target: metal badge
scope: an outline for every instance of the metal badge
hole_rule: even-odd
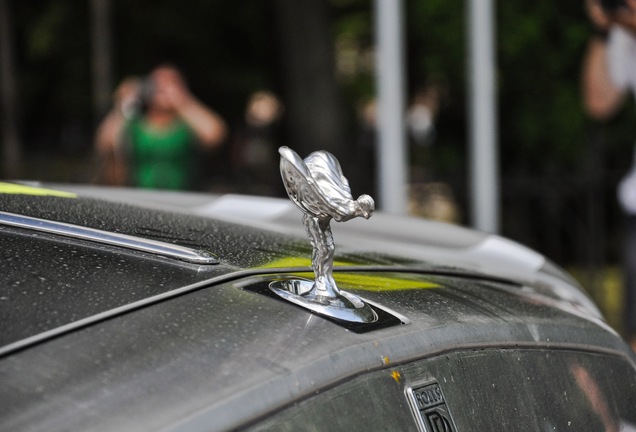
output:
[[[429,382],[429,383],[413,387],[409,387],[406,391],[420,431],[423,432],[455,432],[456,428],[447,406],[442,390],[437,382]]]
[[[356,201],[352,197],[348,181],[344,176],[338,160],[331,154],[325,151],[312,152],[304,161],[297,153],[287,147],[280,147],[279,152],[281,156],[280,167],[283,182],[290,198],[303,212],[303,221],[308,236],[313,248],[312,265],[315,276],[315,281],[298,279],[275,282],[270,285],[271,290],[280,296],[294,303],[326,316],[351,322],[366,323],[375,322],[378,318],[376,312],[359,297],[339,289],[333,277],[333,263],[335,246],[330,226],[331,219],[341,222],[357,217],[369,218],[374,210],[374,201],[369,195],[361,195]]]

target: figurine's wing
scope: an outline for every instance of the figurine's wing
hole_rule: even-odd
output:
[[[319,188],[303,160],[292,150],[287,147],[280,147],[279,152],[281,156],[280,165],[280,169],[283,182],[290,199],[303,211],[315,216],[326,216],[331,214],[329,202]]]
[[[309,155],[304,161],[321,194],[328,203],[328,208],[327,213],[337,221],[342,221],[347,220],[355,216],[356,212],[356,204],[352,196],[348,181],[344,175],[337,159],[331,153],[324,151],[317,151]]]
[[[331,153],[324,151],[318,151],[310,154],[304,161],[310,174],[317,184],[322,193],[331,200],[335,200],[339,202],[345,201],[353,199],[348,181],[344,175],[337,159]]]

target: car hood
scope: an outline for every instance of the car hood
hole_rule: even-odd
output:
[[[350,229],[334,224],[336,248],[336,281],[399,320],[387,326],[358,332],[272,297],[267,288],[270,282],[291,277],[311,277],[311,248],[301,229],[300,212],[282,200],[250,197],[165,193],[58,185],[18,184],[0,195],[0,211],[207,250],[218,258],[215,264],[197,264],[150,253],[13,226],[0,225],[3,269],[0,290],[0,312],[4,326],[0,351],[0,399],[6,402],[6,415],[0,416],[0,430],[136,430],[142,429],[225,430],[249,423],[346,380],[371,371],[386,371],[386,377],[399,383],[399,376],[391,375],[392,366],[460,350],[555,348],[628,356],[625,345],[570,278],[538,254],[498,237],[451,226],[379,214],[364,224],[352,223]]]
[[[500,278],[531,286],[544,294],[584,308],[599,317],[600,312],[584,291],[580,284],[565,271],[541,254],[518,243],[496,235],[449,224],[418,218],[376,212],[370,220],[352,219],[345,224],[331,223],[337,247],[335,252],[356,251],[371,259],[369,264],[373,264],[377,254],[370,255],[369,251],[381,251],[384,259],[395,264],[413,262],[415,266],[429,270],[463,273]],[[191,193],[171,193],[121,188],[110,188],[64,185],[64,189],[84,195],[115,202],[126,202],[152,209],[176,212],[227,221],[300,239],[303,244],[307,245],[306,235],[301,221],[302,213],[287,199],[226,194],[218,195]]]
[[[217,264],[201,265],[81,240],[72,240],[12,227],[0,227],[4,232],[2,256],[5,263],[11,263],[5,271],[0,304],[3,316],[18,324],[2,333],[0,343],[7,352],[65,328],[123,308],[137,307],[189,286],[197,286],[249,275],[310,270],[311,247],[303,232],[300,213],[288,200],[230,195],[221,196],[58,185],[15,185],[14,193],[0,193],[0,211],[149,239],[211,252],[218,260]],[[524,286],[596,319],[601,318],[598,310],[570,277],[537,253],[500,237],[448,225],[380,213],[368,221],[353,221],[345,227],[332,223],[337,246],[336,270],[396,270],[498,281]]]

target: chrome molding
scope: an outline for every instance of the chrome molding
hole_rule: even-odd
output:
[[[56,235],[129,249],[167,257],[190,263],[203,265],[218,264],[218,259],[208,251],[194,249],[172,244],[123,234],[110,232],[71,224],[53,221],[5,212],[0,211],[0,225],[10,226],[44,232]]]

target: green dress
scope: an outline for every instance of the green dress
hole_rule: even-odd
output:
[[[195,136],[185,122],[178,120],[165,129],[156,129],[147,124],[142,117],[134,117],[128,123],[125,131],[129,157],[130,177],[134,186],[144,188],[181,190],[190,188],[193,174],[195,155]]]

